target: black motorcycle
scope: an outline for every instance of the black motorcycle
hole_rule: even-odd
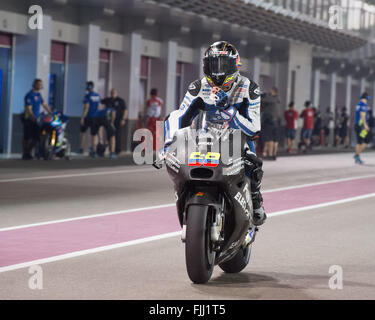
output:
[[[258,230],[252,223],[252,208],[250,179],[245,173],[246,167],[252,165],[246,157],[244,138],[240,132],[241,141],[235,139],[235,132],[238,138],[239,131],[229,128],[227,124],[212,123],[206,120],[206,113],[202,112],[193,122],[192,126],[178,131],[163,160],[157,160],[153,165],[160,169],[164,160],[168,173],[174,184],[178,217],[182,230],[181,238],[185,245],[186,266],[189,277],[193,283],[206,283],[211,277],[214,265],[218,265],[224,271],[228,273],[238,273],[246,267],[250,259],[252,243],[255,239],[255,234]],[[222,155],[223,148],[233,148],[235,143],[240,143],[240,151],[236,157],[228,157],[225,162]]]

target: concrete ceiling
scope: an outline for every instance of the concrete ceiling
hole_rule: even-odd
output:
[[[107,8],[113,11],[116,16],[139,17],[143,22],[146,17],[155,18],[157,24],[164,24],[178,28],[182,26],[189,27],[192,32],[213,32],[217,31],[222,34],[231,34],[235,38],[243,39],[251,43],[255,33],[260,36],[264,36],[283,39],[289,39],[307,43],[322,48],[342,52],[351,51],[366,44],[368,40],[348,31],[330,29],[326,23],[301,14],[290,12],[262,1],[250,0],[246,3],[242,0],[211,0],[207,1],[197,0],[80,0],[41,0],[46,7],[67,6],[87,7],[97,11]]]

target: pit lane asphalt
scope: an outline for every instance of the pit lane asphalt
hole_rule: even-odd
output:
[[[211,281],[206,285],[192,285],[185,271],[184,248],[179,236],[50,263],[42,264],[44,280],[44,290],[31,290],[27,287],[30,276],[27,268],[0,273],[0,299],[211,299],[375,299],[375,253],[374,246],[375,198],[352,202],[270,218],[257,236],[252,255],[252,261],[244,271],[236,275],[225,275],[217,266]],[[114,161],[108,160],[53,161],[49,163],[33,161],[29,162],[0,160],[0,228],[108,212],[172,203],[174,199],[171,183],[164,170],[154,170],[149,167],[122,166],[122,158]],[[375,175],[375,153],[366,153],[363,157],[367,162],[367,166],[355,166],[350,155],[346,154],[279,158],[277,162],[265,162],[264,190],[353,177]],[[330,265],[339,265],[343,267],[344,290],[331,290],[328,286]]]

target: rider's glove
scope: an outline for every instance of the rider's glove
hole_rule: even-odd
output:
[[[225,120],[226,121],[230,122],[232,120],[236,113],[236,109],[232,106],[230,106],[225,109],[220,109],[220,114],[221,118]]]
[[[165,146],[159,150],[158,155],[158,159],[161,161],[163,161],[165,158],[169,147],[172,142],[167,142],[163,145]]]
[[[221,89],[217,91],[214,96],[215,102],[215,106],[219,109],[225,109],[229,104],[229,98],[227,94],[222,90]]]

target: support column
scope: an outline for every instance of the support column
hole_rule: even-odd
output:
[[[313,99],[313,103],[314,107],[318,108],[319,107],[320,93],[320,70],[318,69],[317,68],[314,72],[314,86]]]
[[[50,52],[52,32],[52,20],[50,16],[45,15],[43,19],[43,29],[28,30],[28,34],[15,36],[13,51],[13,77],[11,85],[12,89],[10,102],[11,101],[12,119],[9,124],[8,131],[8,138],[7,153],[18,153],[22,151],[21,140],[22,142],[22,129],[20,121],[12,121],[16,114],[24,112],[24,97],[31,88],[34,78],[40,78],[43,82],[43,88],[41,92],[44,100],[48,103],[48,97],[50,58]]]
[[[261,61],[259,57],[254,57],[253,62],[253,79],[258,85],[259,83],[260,75]]]
[[[127,151],[131,151],[131,148],[133,140],[133,134],[136,129],[137,120],[139,111],[139,105],[140,101],[139,99],[141,55],[142,49],[142,35],[133,32],[124,36],[123,47],[123,51],[114,53],[113,56],[113,65],[116,66],[113,71],[112,80],[112,84],[114,88],[118,89],[119,95],[125,99],[128,109],[128,118],[126,126],[122,136],[122,146]]]
[[[128,100],[129,110],[128,117],[133,120],[138,118],[139,106],[139,100],[140,66],[141,60],[142,40],[142,36],[139,34],[133,33],[129,35],[130,47],[129,57],[130,66],[128,76],[126,80],[129,86],[128,89]]]
[[[307,44],[299,43],[291,41],[289,47],[288,70],[286,74],[287,90],[287,94],[286,96],[288,100],[291,99],[292,92],[294,92],[294,97],[295,107],[298,112],[300,112],[304,109],[304,105],[305,101],[311,99],[312,63],[312,46]]]
[[[346,80],[346,97],[345,102],[347,110],[349,115],[351,114],[351,110],[353,106],[352,107],[351,102],[352,84],[352,77],[351,75],[347,75]]]
[[[166,52],[164,52],[166,63],[166,78],[165,103],[164,101],[165,107],[165,115],[167,115],[171,112],[177,107],[176,102],[176,78],[177,56],[177,43],[173,41],[167,41],[165,46]]]
[[[336,107],[336,81],[337,77],[336,72],[334,72],[331,74],[330,81],[330,109],[334,114]],[[331,126],[335,125],[333,123],[333,122],[331,122]]]
[[[197,75],[193,78],[196,79],[198,78],[201,79],[205,76],[203,70],[203,61],[204,53],[208,46],[207,44],[207,47],[203,46],[199,47],[194,49],[193,60],[194,58],[194,64],[196,69],[196,73]]]
[[[99,64],[100,36],[100,27],[94,25],[80,26],[79,44],[75,45],[70,45],[69,49],[67,81],[67,89],[66,87],[67,99],[66,104],[67,106],[66,111],[69,116],[78,117],[82,116],[83,106],[83,98],[85,94],[86,86],[86,81],[93,81],[95,85],[94,91],[98,86]]]
[[[366,78],[361,78],[360,83],[360,94],[361,94],[366,91]]]

